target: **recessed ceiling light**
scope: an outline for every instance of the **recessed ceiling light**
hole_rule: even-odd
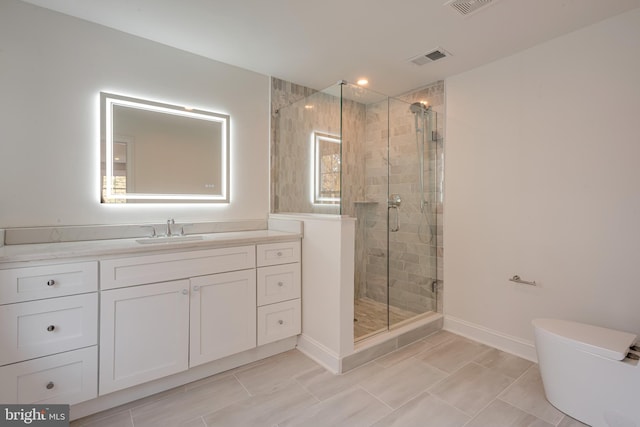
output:
[[[358,85],[363,86],[367,85],[369,83],[367,79],[365,78],[360,78],[362,79],[358,79],[357,82]]]

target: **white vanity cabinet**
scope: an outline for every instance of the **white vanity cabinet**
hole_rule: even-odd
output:
[[[0,402],[25,404],[46,403],[77,403],[97,397],[97,388],[98,294],[97,261],[0,269],[0,383]]]
[[[185,370],[191,367],[256,347],[255,245],[113,259],[101,262],[100,367],[99,395],[103,395]]]
[[[258,230],[228,234],[223,242],[217,234],[210,245],[183,247],[178,245],[147,247],[131,246],[129,239],[96,246],[95,250],[87,251],[88,242],[78,246],[68,243],[49,256],[44,250],[40,259],[30,252],[27,260],[21,259],[26,248],[16,246],[15,255],[0,260],[0,403],[23,404],[73,404],[77,415],[92,413],[230,369],[294,348],[301,329],[301,251],[300,232]]]
[[[257,245],[257,316],[258,320],[257,341],[258,345],[264,345],[287,337],[296,335],[301,332],[301,292],[300,241],[292,242],[277,243]]]

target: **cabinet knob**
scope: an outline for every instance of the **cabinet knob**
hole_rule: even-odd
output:
[[[55,330],[55,326],[54,325],[50,325],[47,327],[47,331],[51,332]]]
[[[279,251],[278,253],[277,251],[277,256],[279,257],[283,255],[283,253]]]
[[[193,286],[193,290],[194,292],[198,292],[199,290],[199,286],[195,285],[197,286]]]
[[[284,321],[282,320],[278,320],[278,324],[281,325],[285,324],[284,323]]]
[[[190,292],[186,289],[184,289],[180,292],[184,295],[186,295]]]
[[[46,389],[50,390],[54,388],[54,383],[50,381],[50,382],[46,384]]]
[[[46,282],[47,286],[54,286],[56,284],[55,280],[51,279],[50,279]]]
[[[281,287],[285,284],[281,281],[280,281],[276,284],[280,287]]]

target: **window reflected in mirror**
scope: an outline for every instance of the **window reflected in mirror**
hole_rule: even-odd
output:
[[[319,204],[340,204],[341,166],[341,151],[340,138],[337,136],[318,132],[314,132],[313,136],[314,146],[314,203]]]
[[[207,202],[229,203],[229,115],[105,93],[101,94],[101,127],[102,131],[101,158],[102,184],[101,194],[103,203]]]

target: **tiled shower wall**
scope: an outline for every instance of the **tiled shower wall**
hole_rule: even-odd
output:
[[[442,178],[443,174],[442,141],[444,117],[444,82],[438,82],[385,102],[367,105],[345,100],[343,104],[342,214],[357,217],[355,275],[354,289],[356,298],[365,296],[383,303],[387,302],[387,192],[402,194],[399,220],[400,230],[390,234],[389,243],[389,300],[392,305],[419,313],[442,309],[432,289],[433,281],[442,289]],[[340,131],[340,103],[338,97],[272,78],[271,212],[340,213],[338,205],[316,205],[311,202],[311,135],[314,130],[338,135]],[[413,114],[408,109],[411,102],[428,101],[438,119],[433,128],[438,141],[429,143],[425,149],[425,199],[429,202],[424,213],[420,213],[419,180],[419,163]],[[395,220],[395,212],[391,212],[391,222]],[[439,302],[443,292],[436,292]]]

